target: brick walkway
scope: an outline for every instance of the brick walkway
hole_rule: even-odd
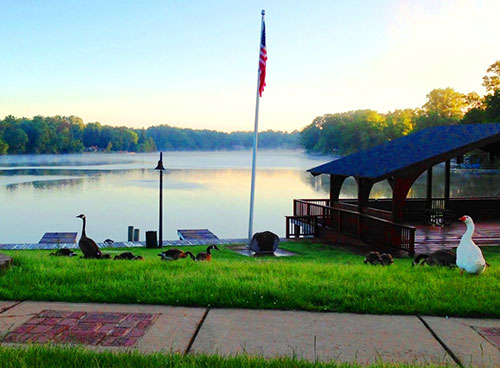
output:
[[[109,346],[134,346],[156,319],[159,314],[143,313],[91,312],[75,311],[43,310],[14,330],[6,335],[3,341],[14,343],[45,343],[49,342]]]

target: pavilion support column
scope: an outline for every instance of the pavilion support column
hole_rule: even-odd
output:
[[[371,180],[363,178],[356,178],[356,179],[358,186],[358,208],[359,212],[362,212],[362,208],[368,206],[369,196],[372,188],[374,184],[375,183]]]
[[[445,164],[445,176],[444,191],[445,205],[445,209],[449,208],[450,194],[450,175],[451,169],[450,160],[447,160]]]
[[[398,223],[402,223],[404,219],[404,213],[406,198],[409,191],[418,176],[409,176],[407,177],[395,177],[391,179],[391,185],[393,189],[392,209],[393,215],[393,221]]]
[[[426,197],[426,208],[432,208],[432,193],[433,175],[433,171],[432,167],[427,170],[427,178]]]
[[[339,199],[341,188],[346,178],[346,176],[336,175],[330,175],[330,206],[332,206],[333,202],[335,202],[339,200]]]

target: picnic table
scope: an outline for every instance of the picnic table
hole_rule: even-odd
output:
[[[424,222],[428,225],[447,226],[451,225],[454,218],[457,217],[453,211],[445,209],[437,208],[428,208],[424,210],[425,217]]]

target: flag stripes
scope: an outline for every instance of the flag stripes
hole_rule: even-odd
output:
[[[259,84],[259,96],[262,97],[262,93],[266,85],[265,81],[266,73],[266,68],[267,54],[266,43],[265,24],[263,20],[262,29],[260,49],[259,70],[259,77],[260,75]]]

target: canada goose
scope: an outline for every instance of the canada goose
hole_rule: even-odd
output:
[[[440,266],[456,267],[456,254],[450,250],[442,249],[444,250],[439,250],[434,252],[430,254],[420,254],[416,256],[412,263],[412,267],[418,264],[422,265],[427,264],[431,266],[435,265]]]
[[[115,260],[143,260],[143,257],[141,256],[134,256],[132,252],[124,252],[120,254],[115,256],[114,259]]]
[[[202,252],[197,254],[196,259],[198,261],[210,261],[211,259],[211,249],[214,249],[219,250],[219,248],[215,245],[211,245],[207,248],[206,252]]]
[[[81,218],[83,220],[83,224],[81,237],[79,241],[79,246],[84,255],[84,258],[102,258],[102,253],[99,248],[96,242],[92,239],[87,237],[85,232],[86,224],[86,218],[84,214],[81,214],[75,217]]]
[[[67,248],[60,248],[62,249],[57,249],[56,251],[49,254],[51,256],[76,256],[76,254],[71,250]]]
[[[175,249],[170,249],[159,254],[157,255],[163,258],[161,259],[164,260],[177,260],[181,258],[186,258],[188,254],[192,256],[192,253],[188,251],[185,252],[174,248]]]
[[[394,263],[394,261],[392,255],[389,253],[383,253],[380,255],[381,263],[381,264],[385,266],[389,266]]]
[[[475,227],[472,219],[468,216],[462,216],[459,220],[464,222],[467,228],[461,239],[457,250],[456,265],[461,269],[462,273],[465,271],[472,274],[481,274],[486,267],[486,262],[480,248],[473,242],[472,237]]]
[[[382,263],[382,261],[380,253],[377,251],[372,251],[368,253],[365,258],[364,261],[365,264],[369,263],[373,265],[380,264]]]

